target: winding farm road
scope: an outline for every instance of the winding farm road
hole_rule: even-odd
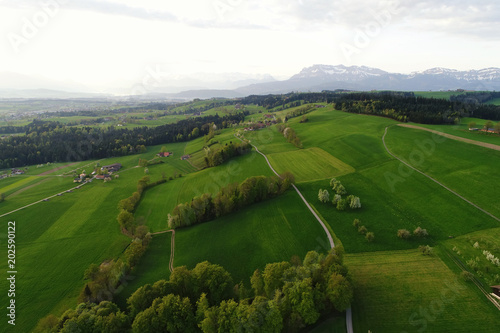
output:
[[[334,248],[335,246],[332,235],[322,220],[313,209],[310,205],[297,187],[293,184],[291,184],[301,198],[310,211],[320,224],[323,228],[328,238],[331,248]],[[346,311],[346,321],[347,333],[353,333],[352,316],[352,311],[350,307]],[[252,145],[256,151],[258,153],[264,157],[268,165],[273,172],[279,177],[279,175],[276,171],[272,166],[269,160],[265,154],[258,150],[258,148],[254,145]]]
[[[384,146],[387,152],[393,157],[405,165],[421,174],[434,182],[469,204],[487,215],[500,222],[500,218],[499,218],[480,207],[443,184],[430,176],[414,167],[408,163],[401,159],[390,151],[387,146],[385,140],[389,127],[386,127],[382,140]],[[439,131],[438,134],[442,134]]]

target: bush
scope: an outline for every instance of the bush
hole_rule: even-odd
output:
[[[358,229],[358,233],[362,234],[366,234],[368,230],[367,229],[365,226],[360,226]]]
[[[475,276],[471,273],[467,271],[463,271],[461,274],[461,276],[464,280],[468,282],[473,281],[474,277]]]
[[[373,232],[367,232],[365,238],[368,242],[372,242],[373,241],[375,237]]]
[[[411,233],[406,229],[399,229],[397,233],[397,236],[402,239],[409,239],[411,237]]]
[[[353,224],[354,227],[357,228],[359,227],[361,221],[358,219],[354,219]]]
[[[417,237],[427,237],[428,235],[428,233],[426,229],[422,229],[421,227],[417,227],[413,232],[413,235]]]

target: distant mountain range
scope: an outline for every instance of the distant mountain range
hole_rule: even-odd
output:
[[[325,90],[345,89],[352,90],[361,90],[365,91],[374,90],[426,91],[453,90],[459,89],[472,90],[500,90],[500,68],[490,68],[478,70],[463,71],[441,68],[435,68],[420,72],[415,72],[408,74],[390,73],[379,69],[362,66],[346,66],[315,65],[303,69],[301,72],[284,81],[250,85],[235,90],[244,95],[271,93],[284,93],[292,91],[308,91],[315,92]]]
[[[488,68],[477,70],[461,71],[444,68],[434,68],[424,71],[409,74],[391,73],[379,69],[362,66],[326,65],[314,65],[304,69],[299,73],[286,80],[275,80],[271,75],[253,75],[236,73],[214,74],[202,73],[184,76],[172,77],[163,77],[151,86],[142,86],[138,89],[121,89],[121,94],[129,95],[135,91],[142,91],[147,93],[140,97],[146,99],[150,96],[156,98],[184,99],[199,98],[224,97],[231,98],[247,96],[253,94],[271,94],[286,93],[294,91],[311,92],[341,89],[365,91],[376,90],[425,91],[455,90],[459,89],[479,91],[500,91],[500,68]],[[28,97],[34,93],[36,98],[43,98],[45,88],[48,96],[58,95],[63,96],[77,95],[80,90],[85,96],[89,96],[89,89],[79,90],[76,84],[67,84],[68,89],[59,89],[65,85],[61,82],[48,82],[41,80],[34,80],[9,73],[0,73],[0,94],[0,98],[17,97]],[[23,82],[30,82],[28,87]]]

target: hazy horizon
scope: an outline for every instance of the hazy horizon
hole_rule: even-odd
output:
[[[226,0],[194,0],[187,3],[166,3],[162,1],[148,0],[139,3],[129,0],[48,0],[40,2],[33,0],[2,0],[0,4],[0,13],[4,61],[0,62],[0,71],[64,82],[72,82],[92,90],[112,91],[122,89],[147,80],[167,86],[179,75],[192,75],[196,73],[234,73],[270,75],[279,80],[289,78],[304,68],[316,64],[376,67],[388,72],[407,73],[438,67],[466,70],[499,67],[496,55],[500,50],[498,31],[500,19],[500,4],[490,1],[418,1],[400,0],[390,1],[342,0],[332,3],[325,0],[269,1],[264,4],[256,1]]]

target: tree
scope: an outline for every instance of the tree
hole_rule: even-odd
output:
[[[333,198],[332,203],[335,207],[339,201],[343,199],[342,198],[341,195],[337,194],[335,194]]]
[[[343,311],[347,309],[350,305],[352,301],[353,297],[353,289],[351,284],[345,277],[341,275],[336,273],[332,273],[328,280],[326,291],[327,296],[329,300],[336,310]]]
[[[472,121],[468,123],[469,130],[470,129],[476,128],[477,125],[476,122]]]
[[[500,122],[499,122],[495,124],[494,128],[498,135],[499,133],[500,135]]]
[[[254,292],[255,296],[260,296],[264,294],[264,282],[261,273],[259,269],[256,269],[253,274],[250,280],[251,286]]]
[[[349,205],[351,209],[357,209],[361,208],[360,198],[355,196],[352,196],[350,200]]]
[[[329,201],[329,192],[326,190],[324,190],[320,189],[318,195],[318,199],[323,203],[325,203]]]
[[[166,146],[162,146],[160,150],[161,154],[162,153],[168,152],[168,150]]]
[[[399,229],[397,233],[397,236],[402,239],[409,239],[411,237],[411,233],[406,229]]]
[[[376,238],[375,237],[373,232],[367,232],[365,238],[368,242],[374,242],[372,241]]]
[[[427,237],[428,235],[428,233],[426,229],[422,229],[421,227],[418,227],[413,231],[413,235],[417,237]]]
[[[484,127],[485,130],[489,130],[489,129],[493,128],[493,122],[488,120],[485,124]]]
[[[289,262],[279,262],[267,264],[262,275],[264,283],[264,291],[268,298],[273,298],[275,291],[283,286],[283,282],[282,277],[284,272],[291,266]]]
[[[357,228],[358,228],[361,222],[359,219],[354,219],[353,224],[354,227]]]
[[[337,207],[336,205],[337,210],[341,211],[345,210],[347,205],[347,201],[344,199],[340,199],[337,203]]]
[[[152,306],[137,315],[134,320],[132,326],[132,333],[155,332],[196,332],[196,324],[193,309],[189,298],[182,298],[177,295],[170,294],[167,296],[154,300]]]

